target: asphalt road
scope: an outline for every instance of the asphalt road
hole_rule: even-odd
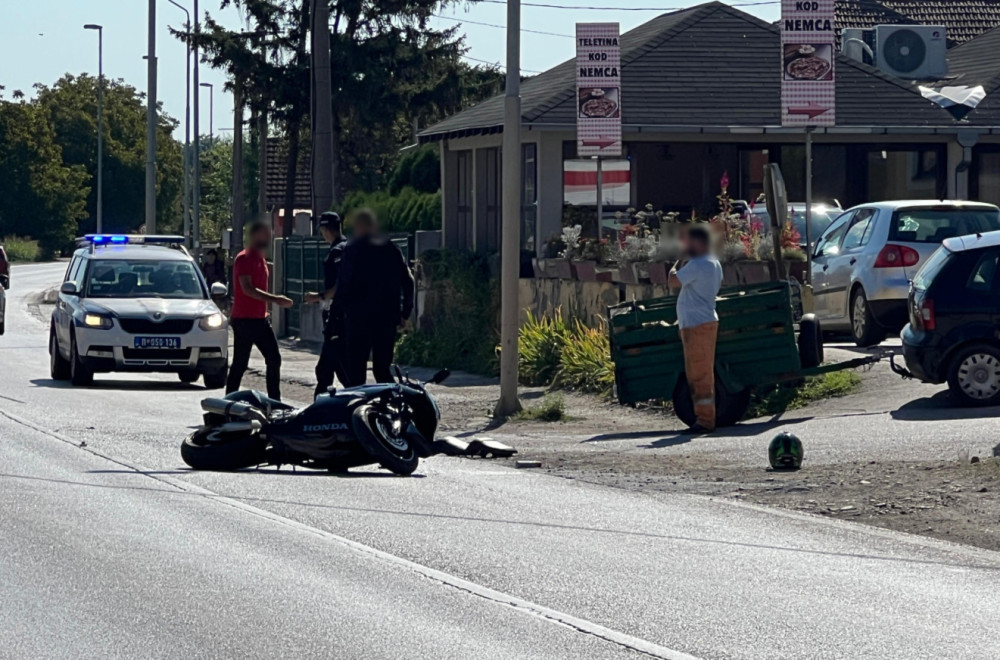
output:
[[[1000,554],[831,521],[692,496],[645,496],[461,459],[436,458],[423,462],[416,478],[395,478],[375,471],[344,478],[289,470],[218,474],[189,472],[179,458],[179,441],[200,418],[197,402],[206,392],[164,376],[105,375],[93,388],[75,389],[48,379],[46,320],[33,307],[34,294],[59,282],[63,265],[15,266],[6,335],[0,339],[0,649],[3,658],[136,657],[542,658],[984,658],[1000,656],[999,596]]]

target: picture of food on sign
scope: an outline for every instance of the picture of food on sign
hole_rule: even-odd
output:
[[[818,81],[831,80],[833,72],[832,60],[833,54],[833,48],[831,44],[785,44],[784,49],[784,76],[786,80],[807,81]]]
[[[619,93],[619,87],[609,88],[580,88],[579,93],[579,118],[616,118],[620,116]]]

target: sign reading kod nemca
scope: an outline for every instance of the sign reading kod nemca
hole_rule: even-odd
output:
[[[834,0],[782,0],[781,40],[782,56],[782,126],[835,126],[835,21]]]
[[[576,25],[577,51],[577,106],[578,112],[577,129],[578,157],[618,157],[622,155],[621,101],[621,68],[619,23],[582,23]]]

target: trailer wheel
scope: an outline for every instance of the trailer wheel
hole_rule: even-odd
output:
[[[819,320],[812,313],[801,318],[798,345],[802,369],[810,369],[821,365],[824,360],[824,349],[821,325]]]
[[[750,402],[750,389],[746,388],[738,392],[729,392],[716,373],[715,389],[716,393],[716,426],[720,428],[736,425],[746,415]],[[697,422],[691,391],[685,375],[681,374],[676,385],[673,397],[674,410],[677,417],[687,426],[694,426]]]

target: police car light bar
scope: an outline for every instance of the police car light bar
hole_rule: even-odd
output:
[[[183,245],[184,241],[184,237],[180,236],[164,235],[136,235],[114,234],[87,234],[79,241],[93,246],[106,245],[122,245],[126,244],[143,245],[143,244],[150,245],[154,244],[163,245]]]

